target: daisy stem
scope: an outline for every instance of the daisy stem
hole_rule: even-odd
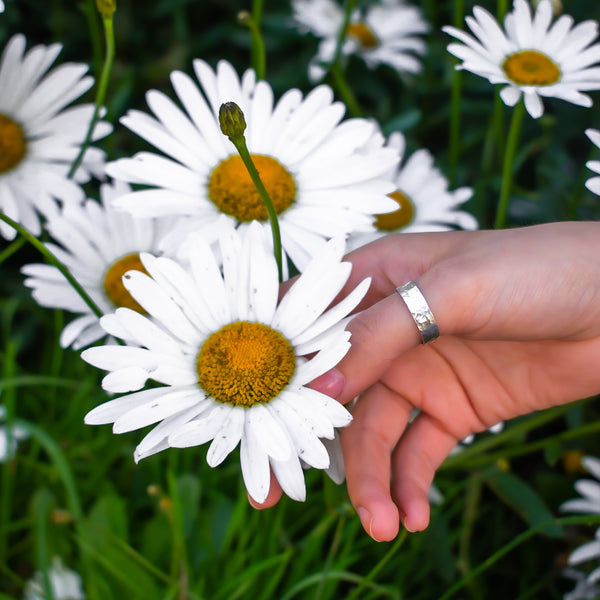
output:
[[[272,201],[264,185],[261,180],[247,147],[244,136],[242,135],[230,139],[236,148],[242,159],[255,186],[267,210],[271,228],[272,234],[274,254],[277,264],[280,284],[283,280],[282,257],[281,237],[277,214]]]
[[[495,219],[494,226],[497,230],[505,227],[510,193],[512,188],[514,171],[514,162],[520,135],[521,128],[525,111],[524,102],[520,101],[514,108],[504,154],[502,181],[500,196]]]
[[[105,98],[115,53],[115,45],[113,21],[113,13],[109,11],[102,14],[106,45],[104,63],[97,89],[94,111],[88,129],[86,136],[80,148],[79,152],[70,169],[68,174],[68,178],[72,178],[83,159],[85,152],[91,141],[94,130],[102,107],[104,103]]]
[[[104,314],[94,301],[77,281],[69,271],[43,243],[17,222],[4,214],[0,213],[0,219],[18,232],[21,236],[41,253],[46,259],[50,263],[56,267],[94,314],[99,318]]]
[[[238,22],[248,27],[251,33],[251,64],[259,80],[265,78],[266,70],[266,54],[264,40],[260,31],[260,27],[262,16],[262,10],[263,0],[254,0],[253,5],[252,13],[245,11],[241,11],[238,15]]]
[[[349,110],[352,116],[356,117],[361,115],[362,111],[350,87],[347,82],[341,63],[342,48],[345,40],[351,16],[357,4],[357,0],[347,0],[345,8],[344,19],[341,27],[339,31],[333,59],[328,69],[335,88],[338,92]]]
[[[460,151],[460,110],[462,87],[462,71],[455,69],[452,76],[450,114],[449,135],[449,173],[450,181],[452,186],[456,186],[457,173]],[[464,8],[464,4],[462,0],[457,0],[454,4],[454,9],[453,22],[455,27],[460,27],[463,19]]]

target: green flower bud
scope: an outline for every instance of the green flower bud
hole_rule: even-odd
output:
[[[103,18],[111,18],[116,10],[116,0],[96,0],[96,4],[98,12],[100,13]]]
[[[243,112],[237,104],[233,102],[229,102],[222,104],[219,110],[219,122],[222,133],[230,139],[242,137],[246,128],[246,124]]]

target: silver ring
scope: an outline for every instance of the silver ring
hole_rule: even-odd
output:
[[[420,290],[414,281],[410,281],[396,289],[409,310],[414,321],[420,333],[423,344],[430,343],[439,337],[440,333],[433,314]]]

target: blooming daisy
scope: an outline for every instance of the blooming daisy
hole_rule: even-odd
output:
[[[575,484],[575,488],[582,497],[561,503],[560,511],[588,514],[600,514],[600,459],[592,456],[586,456],[581,459],[582,466],[596,479],[580,479]],[[577,565],[584,562],[600,558],[600,527],[595,532],[594,540],[585,543],[570,553],[568,560],[568,565]],[[600,582],[600,565],[586,576],[585,584],[594,588],[596,583]]]
[[[365,150],[363,146],[377,131],[376,123],[363,119],[350,119],[341,123],[345,109],[341,103],[333,101],[333,92],[328,86],[318,86],[304,98],[298,89],[290,89],[274,104],[272,88],[264,81],[256,81],[254,70],[247,70],[240,79],[229,62],[220,61],[215,72],[203,60],[194,60],[194,69],[201,89],[190,76],[178,71],[172,73],[171,81],[184,110],[160,91],[150,90],[145,98],[155,117],[139,111],[131,111],[120,121],[169,156],[145,152],[107,164],[107,172],[113,177],[149,187],[119,197],[115,205],[137,217],[155,217],[169,215],[189,216],[197,225],[210,226],[223,214],[235,225],[245,228],[254,219],[269,227],[266,210],[234,146],[220,130],[218,116],[220,105],[234,101],[243,111],[247,125],[245,135],[248,148],[278,213],[283,248],[298,270],[302,270],[328,239],[355,230],[372,231],[373,214],[393,211],[395,203],[386,195],[393,190],[393,183],[382,176],[397,164],[399,158],[395,150],[383,147],[383,138]]]
[[[594,176],[587,180],[585,184],[588,189],[594,193],[600,195],[600,177]],[[594,144],[600,149],[600,130],[587,129],[585,133]],[[586,163],[587,167],[596,173],[600,174],[600,161],[596,160],[591,160]]]
[[[0,13],[4,12],[5,7],[3,2],[4,1],[0,0]]]
[[[595,580],[591,580],[591,575],[589,576],[585,573],[576,569],[570,568],[563,570],[561,574],[566,577],[575,581],[575,586],[571,591],[564,594],[563,596],[563,600],[597,600],[600,596],[600,587]]]
[[[48,571],[53,597],[57,600],[85,600],[86,597],[83,591],[81,578],[78,573],[64,566],[60,557],[55,556],[52,561],[52,565]],[[32,579],[27,582],[24,596],[25,600],[44,600],[46,597],[43,585],[43,576],[41,572],[36,572]]]
[[[433,157],[427,149],[420,149],[415,152],[402,164],[388,174],[394,181],[397,189],[389,196],[397,202],[396,211],[385,214],[377,215],[375,222],[376,231],[351,234],[348,244],[352,250],[390,233],[399,232],[420,232],[443,231],[459,228],[470,230],[478,229],[477,220],[470,214],[457,208],[472,196],[472,188],[463,187],[449,192],[447,180],[435,166]],[[390,136],[387,143],[388,147],[396,149],[402,157],[405,152],[405,138],[399,131]]]
[[[588,479],[578,480],[575,484],[575,489],[581,496],[581,498],[570,500],[563,503],[559,508],[563,511],[568,511],[589,514],[600,514],[600,459],[590,456],[585,456],[581,461],[586,470],[596,478],[596,480]]]
[[[68,205],[84,200],[84,193],[79,184],[88,181],[91,174],[101,177],[104,164],[104,153],[93,146],[87,149],[80,167],[75,171],[73,179],[66,177],[87,133],[94,109],[90,103],[68,108],[69,104],[78,98],[92,86],[94,78],[84,75],[89,68],[85,64],[66,63],[49,70],[61,50],[61,44],[46,46],[38,45],[25,52],[26,41],[24,36],[19,34],[10,39],[0,59],[0,210],[36,235],[42,232],[38,212],[48,218],[56,214],[58,209],[57,200]],[[111,125],[101,121],[95,126],[93,141],[103,137],[111,131]],[[0,232],[7,240],[15,237],[15,231],[2,221]]]
[[[542,97],[555,97],[589,108],[592,104],[591,98],[582,92],[600,89],[600,68],[596,66],[600,61],[600,44],[592,43],[598,36],[598,23],[589,19],[573,27],[573,17],[564,14],[553,22],[553,10],[550,0],[541,0],[532,16],[529,4],[526,0],[515,0],[512,12],[508,13],[504,22],[504,30],[487,10],[479,6],[473,8],[473,17],[466,17],[466,21],[474,36],[447,25],[443,30],[464,43],[452,43],[448,45],[448,51],[463,61],[457,68],[465,69],[488,79],[491,83],[508,84],[499,92],[506,105],[515,106],[523,94],[526,109],[533,118],[539,118],[544,112]]]
[[[351,16],[342,50],[343,55],[355,54],[361,57],[370,69],[382,64],[388,65],[400,74],[409,73],[419,73],[423,68],[418,57],[426,53],[426,45],[419,36],[429,31],[429,25],[424,19],[420,10],[407,4],[402,0],[382,0],[365,9],[353,11]],[[326,73],[325,65],[330,64],[334,58],[338,36],[344,20],[344,9],[334,0],[293,0],[292,5],[296,23],[301,32],[309,32],[322,39],[316,55],[309,64],[309,78],[313,81],[321,80]]]
[[[100,185],[101,202],[90,199],[83,205],[76,204],[65,206],[62,212],[48,220],[47,229],[57,243],[46,243],[49,250],[60,260],[104,313],[112,312],[116,307],[126,306],[135,310],[143,311],[122,285],[122,274],[132,269],[144,270],[139,258],[139,252],[155,252],[161,237],[162,224],[152,219],[134,219],[128,214],[116,211],[112,207],[112,201],[131,189],[123,181]],[[29,264],[21,268],[26,278],[23,284],[32,289],[32,295],[41,306],[66,310],[79,315],[64,328],[60,337],[60,345],[77,349],[90,344],[105,336],[96,316],[55,266],[46,264]]]
[[[0,424],[0,463],[8,462],[14,458],[18,446],[18,442],[28,437],[27,431],[23,428],[17,425],[12,425],[9,433],[9,426],[5,424]],[[4,421],[6,417],[6,408],[4,405],[0,405],[0,422]],[[9,442],[9,436],[10,438],[10,445]]]
[[[105,391],[124,394],[92,410],[85,418],[87,424],[114,423],[113,432],[121,433],[158,423],[137,446],[134,455],[136,461],[167,448],[197,446],[213,440],[207,452],[207,463],[214,468],[240,443],[241,470],[248,492],[258,502],[263,502],[268,494],[271,468],[285,493],[298,501],[306,498],[302,464],[321,469],[330,468],[330,455],[322,440],[334,440],[334,428],[348,425],[352,416],[343,406],[327,396],[306,386],[336,364],[349,350],[349,333],[344,330],[347,314],[354,309],[369,287],[366,279],[334,307],[326,310],[349,278],[351,263],[341,262],[345,246],[341,237],[330,240],[278,303],[278,272],[265,229],[256,223],[243,231],[231,229],[219,238],[222,272],[211,248],[201,236],[194,236],[188,271],[172,259],[142,254],[142,262],[149,275],[136,271],[124,274],[124,286],[154,320],[124,307],[100,320],[108,333],[137,341],[139,347],[113,345],[88,348],[81,354],[84,360],[109,372],[101,382]],[[142,389],[149,378],[160,385]]]

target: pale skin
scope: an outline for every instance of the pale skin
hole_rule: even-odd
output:
[[[428,492],[436,470],[460,440],[506,419],[600,394],[600,222],[568,222],[509,230],[390,235],[347,256],[354,268],[342,295],[367,276],[373,277],[370,289],[350,325],[352,348],[338,366],[315,381],[312,386],[346,403],[358,396],[351,425],[341,432],[349,496],[367,533],[378,542],[394,539],[401,525],[411,532],[424,530],[429,522]],[[416,281],[437,320],[441,335],[434,343],[423,346],[417,328],[395,288],[410,280]],[[275,505],[282,492],[273,477],[271,493],[259,509]],[[408,427],[408,418],[416,407],[421,412]]]

